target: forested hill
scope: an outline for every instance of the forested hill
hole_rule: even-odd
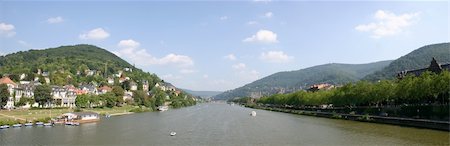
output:
[[[146,73],[106,50],[92,45],[82,45],[67,46],[63,46],[55,48],[51,48],[42,50],[36,50],[22,51],[6,55],[7,56],[0,56],[0,75],[9,75],[14,81],[18,81],[21,74],[25,74],[26,76],[25,80],[32,80],[36,77],[41,77],[38,73],[39,69],[42,72],[47,72],[52,83],[50,84],[59,85],[71,84],[76,85],[80,82],[86,82],[96,81],[102,83],[106,82],[106,78],[111,76],[124,68],[128,68],[133,71],[126,73],[126,76],[135,79],[147,80],[151,83],[155,83],[161,81],[155,74]],[[89,73],[94,73],[90,77],[85,75]]]
[[[365,76],[376,71],[381,69],[388,65],[392,61],[383,61],[379,62],[365,64],[340,64],[336,63],[321,65],[299,70],[295,71],[281,72],[276,73],[258,80],[239,88],[225,92],[221,94],[215,96],[214,99],[228,99],[236,97],[242,97],[256,95],[268,95],[281,92],[291,92],[306,88],[314,84],[323,83],[328,83],[338,85],[350,82],[354,82],[359,80]]]
[[[435,44],[424,46],[420,48],[415,50],[408,54],[397,59],[393,61],[386,67],[381,70],[368,75],[362,79],[364,80],[375,81],[385,79],[391,79],[395,78],[397,73],[401,71],[408,70],[412,70],[424,68],[428,67],[433,57],[437,60],[437,62],[441,64],[450,63],[450,43],[441,43],[439,44]]]

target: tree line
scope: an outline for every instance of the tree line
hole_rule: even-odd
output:
[[[296,107],[314,106],[327,105],[331,104],[336,107],[374,106],[396,105],[409,104],[413,105],[430,104],[448,104],[450,97],[450,75],[449,71],[444,71],[439,74],[428,72],[426,72],[417,77],[413,76],[408,76],[402,79],[388,80],[382,80],[377,82],[359,81],[355,83],[348,83],[340,87],[334,89],[322,91],[312,92],[300,91],[288,94],[277,94],[260,98],[255,102],[263,104],[284,105],[298,106]],[[246,102],[249,99],[240,99]],[[239,102],[243,101],[235,100]]]

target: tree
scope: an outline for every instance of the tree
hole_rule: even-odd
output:
[[[77,95],[77,98],[75,100],[75,104],[77,107],[84,108],[88,106],[89,102],[89,95],[85,94],[81,94],[83,95]]]
[[[144,105],[144,101],[147,95],[144,91],[140,90],[136,90],[138,91],[133,91],[133,95],[134,103],[136,103],[138,105]]]
[[[6,84],[0,84],[0,109],[4,107],[7,103],[8,97],[9,99],[10,94],[8,90],[8,88]]]
[[[46,85],[38,85],[40,86],[36,86],[36,88],[34,92],[35,101],[39,103],[39,106],[42,106],[47,103],[51,103],[52,98],[51,95],[51,90],[52,90],[50,86]]]
[[[117,102],[117,98],[115,97],[113,93],[109,92],[106,93],[99,96],[106,101],[106,106],[110,108],[114,107],[115,105],[116,107]]]

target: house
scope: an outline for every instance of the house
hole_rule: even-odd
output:
[[[437,74],[443,71],[444,70],[450,71],[450,64],[444,64],[442,65],[438,63],[437,62],[433,56],[431,63],[427,68],[418,69],[414,70],[407,71],[409,70],[402,71],[397,74],[397,78],[400,79],[401,79],[409,75],[418,76],[419,76],[423,73],[427,71],[429,71]]]
[[[54,105],[52,106],[63,107],[75,107],[75,100],[77,96],[76,90],[77,89],[72,86],[67,85],[62,87],[58,86],[52,86],[52,92],[51,94],[54,101],[53,103]]]
[[[148,91],[149,89],[149,84],[147,80],[143,80],[142,83],[142,87],[143,91]]]
[[[130,90],[135,91],[137,90],[137,83],[133,81],[132,80],[129,84],[130,88]]]
[[[86,70],[85,71],[86,76],[93,76],[96,72],[96,70],[88,70],[90,69]]]
[[[9,78],[10,77],[5,76],[0,79],[0,84],[6,84],[8,88],[9,94],[10,92],[10,97],[8,98],[7,103],[4,107],[4,108],[9,109],[13,108],[14,106],[13,93],[14,95],[14,88],[18,87],[16,86],[18,85]]]
[[[15,102],[19,102],[21,98],[34,98],[34,91],[36,87],[36,86],[41,85],[41,83],[34,81],[20,81],[20,84],[14,89],[15,93]],[[20,107],[23,108],[29,108],[32,106],[36,106],[39,104],[37,103],[33,104],[35,105],[31,105],[28,103],[25,104],[27,105]]]
[[[49,76],[49,72],[48,71],[46,72],[42,72],[42,76],[47,77]]]
[[[160,83],[156,83],[155,86],[156,87],[164,91],[176,91],[176,87],[169,83],[161,82]]]
[[[124,68],[123,70],[128,72],[132,72],[132,69],[130,68]]]
[[[27,75],[23,73],[20,75],[20,80],[26,79],[25,78]]]
[[[107,78],[107,83],[111,85],[113,85],[115,83],[113,78]]]
[[[88,122],[92,122],[99,121],[100,119],[100,117],[98,113],[92,112],[72,112],[70,113],[64,113],[61,117],[67,122],[81,122],[79,123]]]
[[[104,94],[108,92],[111,92],[112,90],[112,88],[108,86],[103,86],[99,88],[98,89],[98,93],[100,94]]]
[[[309,87],[310,88],[306,90],[308,91],[315,92],[315,91],[322,90],[328,90],[334,88],[335,86],[331,84],[326,83],[323,83],[319,84],[315,84]]]
[[[98,90],[97,89],[94,85],[90,84],[85,84],[78,87],[86,93],[89,94],[93,94],[97,95],[98,94]]]
[[[125,91],[123,97],[123,101],[132,100],[133,100],[132,95],[133,97],[133,92],[127,91]]]

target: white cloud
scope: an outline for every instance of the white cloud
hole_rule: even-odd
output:
[[[230,17],[226,16],[221,16],[220,19],[221,20],[223,21],[228,19]]]
[[[176,65],[180,67],[187,67],[192,66],[194,65],[194,61],[188,56],[182,55],[173,54],[169,54],[164,57],[160,59],[159,58],[157,63],[161,65]]]
[[[182,69],[181,68],[180,73],[185,74],[189,74],[197,72],[196,70],[190,69]]]
[[[267,12],[262,16],[265,18],[272,18],[274,16],[273,12]]]
[[[402,32],[407,27],[413,24],[418,18],[420,14],[420,12],[410,13],[406,13],[398,15],[395,14],[391,12],[383,10],[378,10],[374,15],[375,22],[370,23],[366,24],[362,24],[355,27],[355,30],[363,32],[368,32],[372,33],[371,37],[375,38],[379,38],[387,36],[391,36],[396,35]]]
[[[261,53],[260,58],[261,59],[268,62],[277,63],[286,63],[291,61],[294,57],[290,56],[289,56],[282,51],[268,51],[270,52],[265,52]]]
[[[173,54],[173,53],[167,55],[161,58],[158,58],[151,55],[147,50],[138,48],[140,45],[140,43],[134,40],[130,39],[126,40],[121,40],[118,44],[119,49],[120,50],[112,52],[118,56],[126,58],[139,65],[145,66],[154,65],[172,65],[181,68],[186,68],[194,66],[194,62],[189,56]]]
[[[90,31],[79,35],[79,38],[85,40],[100,40],[108,38],[111,35],[102,28],[95,28],[97,29],[90,30]]]
[[[230,60],[230,61],[234,61],[237,60],[236,56],[234,54],[230,54],[225,56],[224,57],[224,58]]]
[[[118,43],[118,47],[123,48],[138,48],[140,45],[140,43],[131,39],[127,39],[129,40],[122,40]]]
[[[0,23],[0,36],[11,37],[15,35],[17,33],[14,31],[15,27],[15,26],[11,24],[4,23]]]
[[[253,42],[270,43],[276,43],[278,42],[277,38],[277,34],[269,30],[259,30],[256,34],[243,40],[243,42]]]
[[[232,65],[232,68],[236,70],[242,70],[246,69],[246,64],[242,63],[240,63]]]
[[[47,23],[51,24],[60,23],[64,21],[64,19],[60,16],[56,17],[49,18],[47,19]]]
[[[249,25],[255,25],[260,24],[256,21],[250,21],[245,24]]]
[[[204,80],[205,79],[209,78],[209,75],[205,74],[203,76]]]

